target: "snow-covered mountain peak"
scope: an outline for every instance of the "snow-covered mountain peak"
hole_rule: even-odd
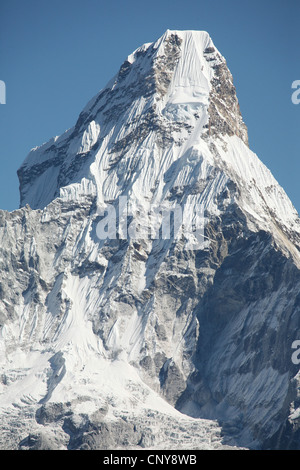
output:
[[[75,126],[60,137],[32,150],[18,172],[20,182],[21,206],[27,203],[33,208],[43,208],[56,197],[69,195],[79,197],[79,192],[97,194],[102,200],[103,182],[106,178],[101,173],[101,187],[99,187],[99,163],[108,176],[111,168],[117,166],[117,162],[124,162],[124,154],[143,153],[142,159],[150,161],[146,147],[155,144],[159,151],[173,144],[178,147],[187,140],[196,126],[198,135],[204,132],[209,135],[226,134],[232,135],[236,134],[247,142],[247,132],[241,118],[231,76],[224,59],[214,46],[208,33],[200,31],[175,31],[167,30],[162,37],[153,43],[145,44],[129,55],[122,65],[117,75],[89,102],[80,115]],[[79,187],[71,186],[78,183]]]
[[[223,57],[213,43],[208,33],[204,31],[185,31],[167,30],[156,42],[144,44],[127,57],[116,76],[89,102],[81,113],[74,127],[47,143],[31,151],[19,171],[21,199],[21,206],[27,203],[33,208],[43,208],[56,197],[77,202],[84,200],[87,195],[93,197],[100,206],[124,194],[141,203],[161,202],[175,197],[182,204],[181,196],[192,191],[194,204],[201,203],[210,214],[220,214],[233,198],[256,227],[273,230],[274,220],[293,231],[299,231],[299,220],[296,212],[285,193],[255,154],[249,150],[247,130],[241,115],[232,76]],[[220,204],[221,195],[231,180],[239,188]]]
[[[298,369],[291,360],[291,346],[299,337],[300,241],[299,218],[289,199],[270,172],[249,148],[246,128],[241,116],[232,77],[224,59],[205,32],[168,30],[156,42],[144,44],[127,57],[116,76],[86,105],[75,125],[62,135],[31,151],[19,171],[21,198],[21,208],[11,213],[0,211],[0,410],[0,446],[27,448],[102,448],[106,447],[207,448],[222,447],[216,423],[198,418],[218,419],[234,444],[257,447],[282,438],[281,426],[285,426],[291,410],[298,416],[299,394],[296,390]],[[205,208],[205,243],[196,249],[187,249],[186,238],[193,234],[184,232],[181,237],[120,237],[120,214],[118,220],[119,236],[101,238],[98,232],[101,209],[118,209],[119,195],[141,208],[176,206],[183,210],[185,225],[192,225],[199,205]]]

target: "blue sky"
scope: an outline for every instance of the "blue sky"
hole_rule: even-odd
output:
[[[79,0],[0,0],[0,80],[6,81],[6,105],[0,105],[0,209],[13,210],[19,207],[18,181],[16,172],[30,150],[73,126],[82,108],[107,82],[115,74],[127,55],[144,43],[154,41],[168,29],[208,30],[216,46],[225,57],[233,75],[242,114],[248,129],[250,147],[269,168],[290,197],[295,207],[300,211],[299,169],[300,125],[300,105],[294,105],[291,100],[293,80],[300,80],[300,0],[294,0],[180,0],[125,1]]]

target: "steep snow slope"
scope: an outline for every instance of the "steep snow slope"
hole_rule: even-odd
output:
[[[65,448],[141,447],[213,448],[222,446],[218,419],[226,436],[224,442],[247,447],[273,446],[275,437],[285,427],[291,410],[297,410],[297,367],[291,362],[291,344],[299,335],[299,217],[285,193],[268,170],[248,146],[247,130],[241,116],[232,78],[225,61],[205,31],[167,31],[157,42],[144,45],[128,56],[118,73],[81,113],[75,126],[62,135],[31,151],[19,171],[21,208],[13,213],[1,212],[0,227],[1,248],[0,321],[1,374],[0,393],[2,446]],[[187,245],[188,233],[177,239],[118,237],[114,239],[99,239],[97,230],[101,212],[111,205],[118,208],[119,196],[127,196],[129,204],[146,211],[153,207],[180,206],[184,211],[184,225],[192,220],[199,204],[206,211],[205,243],[196,250]],[[12,435],[16,419],[24,422],[17,439]],[[31,429],[37,436],[27,437]],[[276,437],[276,447],[283,441]]]
[[[269,171],[247,146],[247,131],[240,115],[231,75],[227,68],[225,60],[217,50],[207,32],[189,31],[167,31],[156,43],[143,45],[127,58],[116,77],[88,104],[81,114],[75,126],[59,138],[31,151],[19,171],[21,190],[21,206],[27,203],[33,208],[43,208],[54,198],[59,196],[64,200],[79,200],[87,194],[96,195],[99,207],[105,201],[112,201],[123,193],[140,202],[147,200],[153,203],[165,199],[169,193],[190,186],[194,187],[201,180],[215,179],[212,173],[218,168],[218,180],[192,199],[202,202],[211,213],[218,213],[215,201],[216,192],[221,193],[229,179],[237,182],[240,190],[246,189],[239,203],[260,228],[272,229],[270,219],[274,219],[289,229],[299,231],[299,218],[288,198]]]
[[[90,448],[135,448],[154,447],[214,449],[222,447],[219,426],[215,422],[184,417],[158,395],[159,382],[152,388],[143,381],[139,372],[140,351],[145,345],[147,318],[131,304],[133,289],[124,290],[124,279],[118,281],[123,262],[117,246],[100,251],[97,260],[91,259],[95,242],[87,235],[92,202],[88,201],[75,208],[55,200],[45,210],[31,211],[28,207],[12,213],[1,212],[1,387],[0,391],[1,427],[0,448],[36,448],[43,449]],[[131,248],[126,257],[127,265],[133,253]],[[109,326],[103,317],[113,320],[113,325]],[[158,355],[156,359],[158,365],[163,359]],[[100,328],[108,328],[104,335]],[[120,256],[119,262],[111,259]],[[123,276],[129,277],[123,268]]]

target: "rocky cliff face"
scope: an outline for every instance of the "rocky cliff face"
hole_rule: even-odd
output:
[[[283,190],[248,146],[247,130],[241,116],[232,78],[225,61],[206,32],[184,31],[167,31],[157,42],[142,46],[126,59],[117,75],[83,110],[75,126],[64,134],[30,153],[19,171],[21,199],[21,208],[11,213],[0,212],[0,325],[1,370],[0,391],[1,423],[0,444],[2,448],[58,448],[81,449],[106,448],[217,448],[233,445],[255,448],[289,446],[297,447],[298,369],[291,359],[293,341],[299,339],[300,227],[298,215]],[[186,231],[181,237],[135,237],[117,235],[106,239],[99,238],[100,213],[110,207],[118,208],[120,196],[126,197],[129,203],[146,211],[155,206],[181,207],[186,213],[186,224],[200,204],[205,210],[205,243],[196,249],[189,248]]]

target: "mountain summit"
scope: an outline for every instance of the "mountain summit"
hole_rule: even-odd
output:
[[[188,31],[183,32],[167,31],[157,42],[140,47],[125,60],[118,73],[98,95],[91,100],[81,114],[75,126],[59,138],[54,139],[42,146],[32,150],[19,171],[21,195],[21,205],[29,204],[33,208],[43,208],[56,197],[76,192],[97,194],[101,199],[112,196],[103,184],[113,172],[108,170],[115,164],[121,162],[127,175],[135,171],[132,152],[139,152],[139,160],[148,167],[149,158],[146,147],[154,146],[157,150],[156,159],[158,163],[165,148],[175,147],[174,161],[179,158],[183,142],[189,142],[190,146],[204,131],[208,137],[220,134],[238,136],[247,144],[247,131],[241,117],[231,74],[227,68],[225,60],[217,50],[206,32]],[[158,174],[154,173],[149,184],[154,184]],[[147,136],[147,145],[140,146]],[[73,187],[74,183],[79,183],[81,187]],[[143,192],[151,188],[147,186]]]
[[[11,213],[0,211],[1,267],[0,294],[0,339],[1,357],[0,406],[2,418],[0,443],[1,447],[42,449],[149,448],[204,449],[223,448],[227,445],[251,448],[298,447],[298,368],[291,359],[294,341],[300,339],[299,317],[300,259],[300,222],[296,210],[271,173],[249,148],[247,130],[242,118],[232,77],[225,60],[205,31],[168,31],[159,40],[142,46],[127,57],[116,76],[85,107],[74,126],[62,135],[31,151],[18,172],[21,198],[20,209]],[[139,213],[161,215],[157,231],[142,231],[147,217],[133,228],[133,206]],[[185,229],[196,225],[199,208],[203,210],[203,243],[195,246],[195,233]],[[180,212],[183,230],[178,233],[163,225],[165,209],[171,209],[175,227]],[[103,220],[107,221],[109,229],[102,238]],[[15,421],[20,422],[19,435],[15,434]]]

